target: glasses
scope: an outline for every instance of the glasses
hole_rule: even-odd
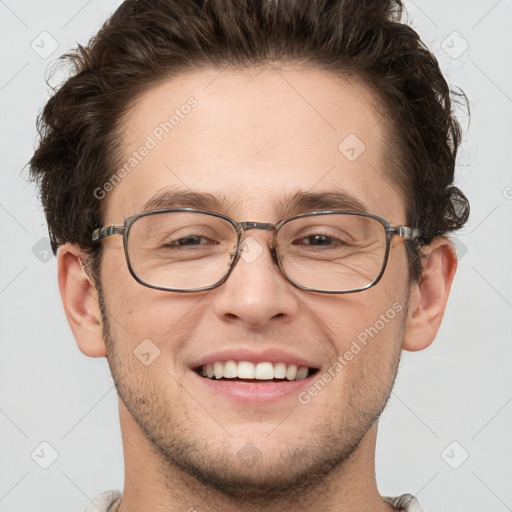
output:
[[[195,292],[213,289],[225,282],[241,257],[247,264],[255,261],[264,250],[254,238],[242,236],[249,230],[271,230],[272,236],[269,246],[272,257],[285,278],[296,287],[307,291],[331,294],[353,293],[367,289],[378,283],[386,268],[393,235],[413,241],[419,234],[419,230],[404,226],[393,227],[387,220],[369,213],[338,211],[320,211],[296,215],[282,220],[275,224],[254,222],[238,222],[218,213],[190,208],[175,208],[147,211],[127,218],[122,226],[113,225],[94,230],[91,240],[96,241],[115,235],[122,235],[128,268],[133,277],[141,284],[154,289],[177,292]]]

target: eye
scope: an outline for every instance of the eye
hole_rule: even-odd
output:
[[[302,240],[306,245],[323,246],[327,246],[331,245],[334,241],[332,237],[324,235],[309,235],[309,236],[302,239]],[[296,244],[296,242],[293,243]]]
[[[199,235],[190,235],[174,240],[170,240],[163,244],[167,247],[194,247],[202,245],[209,245],[217,243],[203,236]]]
[[[175,241],[170,243],[169,245],[189,246],[196,245],[200,245],[205,243],[210,243],[206,238],[202,236],[190,235],[189,236],[181,238]]]
[[[299,238],[295,239],[291,244],[297,246],[302,246],[314,248],[330,248],[332,249],[345,247],[351,245],[345,241],[337,237],[319,233],[315,233]]]

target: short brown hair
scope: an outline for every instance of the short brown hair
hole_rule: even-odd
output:
[[[386,112],[386,119],[392,128],[389,142],[398,161],[392,173],[406,200],[407,224],[421,230],[419,241],[408,249],[411,279],[418,279],[421,274],[419,248],[436,238],[463,226],[469,216],[469,204],[463,193],[453,185],[456,155],[461,138],[461,129],[452,111],[452,98],[466,99],[463,93],[451,91],[435,59],[412,28],[402,23],[402,4],[400,0],[125,0],[89,44],[61,57],[72,65],[72,75],[49,100],[38,119],[40,142],[30,162],[31,177],[39,183],[53,249],[66,242],[77,243],[99,262],[100,245],[91,241],[92,230],[102,225],[101,202],[93,192],[108,180],[119,164],[121,143],[119,122],[135,98],[151,87],[184,71],[212,67],[248,68],[273,63],[298,64],[356,78],[373,91]]]

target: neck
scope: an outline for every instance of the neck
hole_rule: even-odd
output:
[[[124,404],[120,400],[120,414],[125,460],[125,481],[122,499],[117,512],[172,512],[177,511],[200,512],[204,511],[241,512],[269,512],[308,511],[320,507],[325,512],[388,512],[395,509],[383,501],[377,489],[374,464],[377,427],[376,422],[363,438],[353,453],[319,480],[314,475],[291,492],[278,493],[245,494],[242,488],[239,493],[225,494],[187,474],[156,452],[151,442],[143,436]]]

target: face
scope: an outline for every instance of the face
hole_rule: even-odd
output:
[[[405,322],[409,285],[404,241],[394,237],[388,264],[381,282],[366,291],[342,295],[327,295],[300,290],[283,278],[269,251],[270,233],[256,230],[247,234],[263,251],[254,258],[241,258],[225,283],[212,290],[189,294],[161,291],[142,286],[128,273],[121,236],[105,238],[101,274],[108,359],[122,403],[123,429],[141,429],[163,464],[177,467],[225,493],[234,493],[243,485],[246,492],[275,493],[311,484],[342,464],[371,429],[386,403],[395,377]],[[360,85],[321,71],[288,68],[279,70],[206,70],[180,76],[145,92],[123,119],[124,146],[121,164],[134,163],[104,200],[104,225],[122,224],[126,218],[151,207],[197,206],[230,216],[234,220],[274,223],[293,214],[325,209],[344,209],[339,196],[333,204],[333,192],[360,202],[366,211],[388,219],[392,225],[406,224],[405,203],[392,179],[392,169],[386,155],[387,133],[383,118],[373,106],[372,95]],[[201,375],[201,368],[228,361],[255,363],[284,363],[293,375],[292,365],[308,368],[309,376],[301,380],[243,381],[236,379],[215,380]],[[315,194],[314,202],[291,212],[291,198]],[[164,124],[175,113],[171,128]]]

